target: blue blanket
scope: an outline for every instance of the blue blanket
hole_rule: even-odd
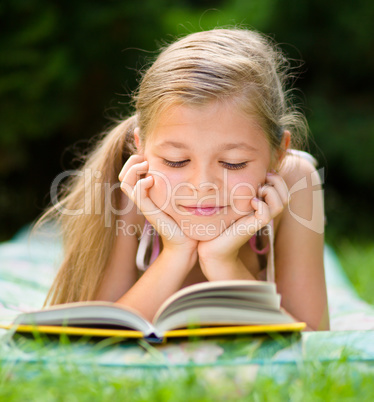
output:
[[[102,366],[134,368],[208,366],[246,366],[250,372],[257,372],[259,366],[285,364],[296,364],[301,360],[315,359],[324,360],[338,359],[345,355],[351,360],[374,360],[374,308],[360,299],[344,274],[336,256],[327,245],[325,251],[325,263],[331,326],[332,331],[296,334],[270,337],[265,335],[220,337],[191,340],[185,339],[175,340],[163,345],[149,345],[146,341],[92,340],[87,339],[70,343],[68,349],[54,338],[42,343],[40,348],[34,347],[26,352],[20,345],[25,343],[14,342],[8,330],[0,330],[0,360],[30,362],[44,360],[49,362],[73,359],[79,359],[80,365],[93,362]],[[62,252],[58,236],[54,236],[53,228],[47,229],[44,234],[30,237],[27,227],[10,241],[0,245],[0,323],[9,323],[21,312],[41,308],[48,290],[61,260]]]

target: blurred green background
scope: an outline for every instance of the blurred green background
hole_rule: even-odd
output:
[[[37,218],[50,201],[49,190],[53,178],[65,169],[74,168],[73,158],[77,150],[84,150],[89,139],[103,131],[113,117],[125,114],[128,109],[129,95],[136,87],[140,70],[154,58],[160,45],[186,33],[222,26],[240,24],[264,32],[275,39],[290,58],[304,61],[296,86],[312,132],[311,149],[325,170],[325,191],[328,241],[334,243],[338,238],[373,240],[372,209],[374,198],[374,110],[373,106],[374,42],[374,2],[370,0],[236,0],[191,0],[93,1],[13,0],[0,3],[1,32],[0,85],[1,108],[0,113],[0,241],[7,240],[21,227]]]

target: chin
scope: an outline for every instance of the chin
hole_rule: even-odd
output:
[[[208,241],[212,240],[220,235],[220,234],[218,231],[217,233],[212,235],[212,234],[209,233],[205,234],[197,233],[188,233],[190,232],[184,234],[187,234],[185,235],[192,239],[198,241]]]
[[[183,233],[190,238],[197,241],[209,241],[217,237],[226,229],[224,221],[212,222],[206,222],[202,223],[202,222],[197,223],[192,221],[188,222],[188,219],[178,223]]]

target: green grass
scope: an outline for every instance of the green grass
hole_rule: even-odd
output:
[[[356,241],[353,242],[347,239],[342,241],[341,241],[335,246],[335,250],[344,269],[349,279],[362,299],[374,305],[374,293],[373,289],[374,279],[374,247],[373,243],[364,243]]]
[[[16,365],[11,368],[4,366],[0,368],[0,400],[9,402],[16,401],[75,401],[79,402],[90,401],[110,402],[121,401],[227,401],[298,401],[302,402],[313,401],[374,401],[373,373],[374,367],[367,367],[363,369],[356,365],[346,364],[345,360],[332,363],[306,363],[295,368],[279,382],[265,376],[257,376],[256,380],[243,381],[243,376],[235,376],[232,372],[226,373],[222,371],[215,372],[210,369],[197,369],[191,370],[171,369],[164,372],[157,370],[146,370],[130,376],[124,369],[122,373],[95,368],[83,370],[73,365],[66,367],[56,365],[47,367],[43,364],[36,364],[28,368],[23,365]],[[239,373],[241,368],[236,369]],[[236,377],[241,378],[240,382]]]
[[[326,401],[374,401],[374,363],[349,361],[351,352],[345,351],[339,360],[330,362],[316,361],[301,361],[295,364],[244,365],[187,368],[167,367],[145,368],[107,367],[96,365],[93,360],[81,359],[86,353],[74,354],[74,343],[65,336],[51,344],[42,333],[39,338],[24,337],[19,335],[4,342],[1,349],[3,359],[0,363],[0,401],[13,402],[45,402],[62,401],[73,402],[160,401],[218,401],[277,401],[305,402]],[[6,360],[10,357],[21,356],[20,361]],[[33,362],[21,361],[28,356],[35,358]],[[79,340],[82,346],[88,341]]]

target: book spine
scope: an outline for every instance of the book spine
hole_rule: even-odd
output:
[[[156,333],[151,333],[144,337],[144,341],[145,340],[150,343],[156,344],[160,344],[163,343],[164,340],[163,337],[160,337],[155,334]]]

